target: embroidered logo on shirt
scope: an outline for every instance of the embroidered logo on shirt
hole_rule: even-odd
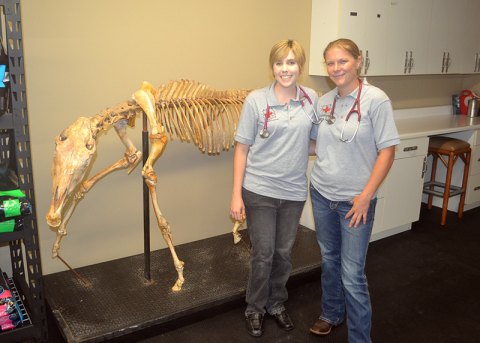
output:
[[[268,119],[268,121],[273,121],[278,119],[276,115],[276,114],[275,110],[270,107],[270,113]],[[266,114],[266,110],[265,108],[262,112],[263,116],[263,119],[265,119]]]
[[[332,107],[331,109],[331,105],[323,105],[321,109],[322,114],[325,115],[330,114]]]

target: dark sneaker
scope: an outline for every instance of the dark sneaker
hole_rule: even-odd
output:
[[[285,309],[281,312],[273,315],[279,327],[286,331],[289,331],[293,329],[294,327],[294,325]]]
[[[246,316],[246,327],[249,334],[255,337],[259,337],[262,335],[263,331],[262,327],[263,323],[263,317],[264,315],[260,313],[251,313]]]

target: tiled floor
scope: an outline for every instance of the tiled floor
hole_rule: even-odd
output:
[[[440,212],[436,208],[427,212],[423,207],[420,221],[414,224],[412,230],[371,243],[367,263],[367,272],[373,309],[372,341],[378,343],[475,343],[480,342],[480,297],[478,292],[480,281],[480,208],[465,212],[463,220],[459,221],[453,212],[449,214],[446,228],[438,226]],[[249,336],[245,330],[243,317],[244,305],[239,303],[224,311],[199,321],[169,330],[154,328],[140,334],[126,336],[115,341],[152,343],[159,342],[247,342],[251,341],[266,342],[347,342],[346,326],[342,325],[326,337],[319,337],[309,334],[308,329],[319,314],[321,292],[318,277],[297,285],[291,285],[287,307],[296,326],[292,332],[281,331],[272,318],[266,318],[263,337],[257,339]],[[50,342],[63,342],[59,334],[53,326],[50,332]]]

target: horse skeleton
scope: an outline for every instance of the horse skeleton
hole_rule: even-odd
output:
[[[169,139],[178,138],[182,141],[193,142],[201,152],[215,155],[228,150],[234,143],[234,137],[243,102],[249,90],[237,90],[217,91],[197,82],[188,80],[172,81],[157,89],[145,81],[133,95],[132,99],[106,109],[92,117],[80,117],[54,139],[56,144],[52,168],[52,200],[46,219],[50,227],[56,231],[56,237],[52,251],[52,258],[57,257],[62,237],[67,234],[67,223],[71,217],[77,204],[94,185],[103,177],[116,170],[127,169],[129,175],[142,159],[142,153],[136,148],[127,134],[127,126],[134,127],[136,116],[145,113],[150,127],[149,139],[151,148],[148,158],[143,167],[142,174],[148,189],[159,228],[170,250],[178,276],[172,290],[180,291],[184,280],[183,271],[185,263],[178,258],[172,240],[170,225],[162,214],[158,205],[156,189],[157,176],[153,168],[156,161],[162,154]],[[96,150],[98,132],[110,130],[112,125],[126,149],[124,157],[87,180],[86,175]],[[242,223],[236,222],[233,229],[234,242],[238,243],[241,237],[238,231]]]

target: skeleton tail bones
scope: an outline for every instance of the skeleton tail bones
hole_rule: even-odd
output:
[[[140,89],[133,94],[133,101],[124,102],[93,117],[80,117],[57,137],[52,172],[52,202],[46,217],[47,222],[57,233],[51,256],[57,258],[61,240],[67,233],[66,225],[71,217],[77,204],[100,179],[114,171],[127,168],[129,174],[139,163],[142,155],[127,135],[127,126],[134,126],[136,116],[142,113],[146,114],[150,128],[150,154],[141,171],[148,189],[159,228],[172,256],[178,277],[172,289],[176,292],[180,290],[184,281],[183,271],[185,263],[179,259],[176,253],[169,224],[161,212],[158,205],[156,188],[157,176],[153,167],[156,161],[164,151],[169,139],[178,138],[182,141],[193,142],[204,153],[211,155],[219,154],[221,150],[228,151],[234,142],[234,138],[242,104],[249,91],[241,90],[217,91],[197,82],[185,80],[171,82],[157,89],[147,82],[143,83]],[[126,149],[124,157],[85,181],[88,168],[96,151],[97,136],[98,132],[108,130],[112,125]],[[242,223],[236,222],[233,229],[234,242],[238,243],[241,237],[238,231]]]

